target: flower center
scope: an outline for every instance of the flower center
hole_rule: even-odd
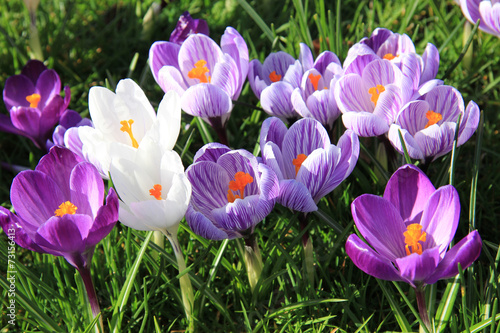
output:
[[[34,93],[34,94],[27,96],[26,95],[26,100],[30,103],[30,107],[33,108],[37,108],[39,101],[40,103],[41,97],[39,94]]]
[[[371,99],[370,99],[375,105],[376,106],[378,100],[381,93],[385,91],[385,90],[384,86],[378,84],[374,87],[369,88],[368,93],[372,95]]]
[[[292,163],[295,167],[295,174],[296,176],[302,164],[307,157],[307,155],[303,154],[298,154],[296,159],[294,159],[293,158]]]
[[[318,90],[318,83],[321,76],[320,74],[316,75],[315,75],[311,73],[308,77],[310,81],[313,86],[315,91]]]
[[[69,201],[66,201],[61,204],[58,209],[56,209],[54,213],[56,217],[61,217],[67,214],[71,214],[72,215],[76,213],[77,207]]]
[[[428,119],[428,123],[425,126],[425,128],[429,128],[428,127],[437,123],[443,118],[442,115],[431,110],[430,110],[426,112],[426,118]]]
[[[388,60],[392,60],[397,57],[398,57],[396,54],[396,56],[391,53],[388,53],[384,55],[383,58],[384,59]]]
[[[277,82],[281,80],[282,76],[282,75],[277,74],[276,71],[273,71],[269,74],[269,78],[271,82]]]
[[[195,67],[190,71],[188,73],[188,77],[192,79],[199,79],[201,84],[202,83],[208,83],[211,81],[211,77],[209,75],[207,79],[207,76],[204,74],[209,73],[210,70],[206,67],[207,61],[206,61],[202,59],[200,60],[199,60],[195,63]]]
[[[239,171],[234,176],[235,180],[229,182],[229,189],[227,195],[228,202],[232,203],[233,202],[238,198],[243,199],[244,197],[244,192],[245,186],[253,182],[253,177],[248,174],[241,171]],[[239,190],[239,196],[238,194],[234,195],[233,191],[238,192]]]
[[[135,122],[131,119],[127,121],[125,120],[124,120],[119,123],[123,126],[119,129],[123,132],[125,132],[129,135],[132,142],[132,146],[135,148],[139,148],[137,147],[139,146],[137,141],[134,137],[132,131],[132,124]]]
[[[413,253],[422,254],[422,245],[418,242],[425,242],[427,236],[426,232],[422,232],[422,227],[419,223],[415,223],[407,226],[407,231],[404,232],[405,240],[405,244],[406,254],[409,255]]]
[[[162,200],[161,194],[162,188],[163,187],[159,184],[155,184],[152,189],[149,190],[150,195],[154,197],[157,200]]]

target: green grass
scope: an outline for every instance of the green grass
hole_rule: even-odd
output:
[[[461,218],[456,240],[467,234],[471,225],[478,229],[484,241],[483,251],[478,261],[455,280],[442,281],[426,288],[430,315],[443,332],[500,332],[499,290],[500,230],[498,223],[500,216],[500,127],[500,39],[477,31],[472,40],[472,57],[467,56],[450,72],[462,51],[464,22],[460,8],[451,1],[420,0],[408,1],[239,0],[181,0],[168,3],[156,19],[148,36],[143,34],[143,18],[153,1],[124,0],[120,1],[73,1],[43,0],[37,12],[37,23],[46,64],[57,71],[63,83],[71,87],[72,97],[70,108],[88,117],[88,89],[95,85],[113,87],[121,78],[130,77],[139,82],[154,105],[158,104],[163,94],[150,74],[147,60],[149,47],[155,40],[167,40],[179,16],[185,10],[209,22],[211,36],[218,42],[226,26],[231,25],[240,31],[249,46],[250,57],[262,60],[271,52],[284,50],[297,57],[299,42],[311,43],[318,38],[322,50],[328,47],[344,59],[349,47],[379,26],[411,36],[420,54],[430,41],[440,49],[441,62],[438,76],[461,91],[466,102],[476,100],[482,111],[485,126],[456,151],[453,180],[461,199]],[[178,235],[195,291],[195,332],[331,332],[355,332],[418,331],[419,323],[411,309],[416,307],[415,293],[406,285],[377,280],[361,272],[346,255],[344,246],[347,236],[355,231],[349,204],[362,193],[382,194],[388,176],[405,160],[401,157],[385,172],[374,160],[378,143],[375,138],[361,139],[364,150],[353,174],[332,193],[320,202],[320,211],[308,226],[314,246],[314,287],[304,276],[304,261],[298,217],[279,205],[256,229],[264,264],[262,275],[254,293],[250,291],[239,240],[219,242],[205,240],[192,233],[183,221]],[[148,234],[119,225],[97,246],[92,263],[92,273],[106,331],[129,332],[157,332],[178,331],[186,328],[175,257],[169,245],[163,249],[151,244],[142,247]],[[75,269],[60,258],[34,253],[16,246],[17,276],[16,288],[17,328],[12,328],[2,314],[0,332],[82,332],[92,325],[86,306],[84,287]],[[31,54],[29,43],[29,15],[21,0],[0,0],[0,88],[9,76],[18,74]],[[239,100],[244,103],[235,105],[227,127],[231,146],[258,153],[257,139],[265,114],[254,108],[258,103],[247,83]],[[209,127],[183,113],[181,132],[176,148],[186,166],[190,165],[197,149],[216,136]],[[33,168],[42,155],[29,140],[0,132],[0,160]],[[437,187],[448,183],[451,158],[449,154],[430,164],[427,174]],[[7,313],[7,236],[0,234],[0,284],[2,288],[1,313]],[[9,190],[14,173],[0,168],[0,204],[9,208]],[[123,286],[130,286],[128,300],[121,294]],[[0,112],[8,113],[2,103]]]

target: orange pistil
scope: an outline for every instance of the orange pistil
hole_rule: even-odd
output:
[[[135,122],[131,119],[127,121],[125,120],[124,120],[119,123],[123,126],[119,129],[123,132],[125,132],[129,135],[132,142],[132,146],[137,149],[139,145],[137,141],[134,137],[132,131],[132,124]]]
[[[308,77],[310,81],[313,86],[315,91],[318,90],[318,83],[321,76],[320,74],[316,75],[315,75],[311,73]]]
[[[190,71],[188,73],[188,77],[192,79],[199,79],[201,84],[202,83],[209,83],[211,79],[209,75],[207,79],[207,76],[204,74],[209,73],[210,70],[206,67],[207,61],[206,61],[202,59],[195,63],[195,67]]]
[[[37,108],[39,101],[40,103],[41,97],[39,94],[34,93],[34,94],[27,96],[26,95],[26,100],[30,103],[30,107],[33,108]]]
[[[58,209],[56,209],[54,213],[56,217],[61,217],[67,214],[74,215],[77,209],[77,207],[69,201],[66,201],[61,204]]]
[[[269,75],[269,80],[270,78],[271,82],[277,82],[281,80],[282,76],[282,75],[277,74],[276,71],[272,71]]]
[[[250,174],[239,171],[234,176],[235,180],[229,182],[229,189],[227,195],[228,202],[232,203],[233,202],[238,198],[243,199],[244,197],[244,190],[246,186],[254,181],[253,177]],[[236,195],[232,192],[235,191],[235,192],[239,191],[240,195]]]
[[[430,110],[426,112],[426,118],[428,119],[428,123],[425,126],[425,128],[429,128],[428,127],[437,123],[443,118],[442,115],[431,110]]]
[[[405,244],[406,254],[409,255],[413,253],[422,254],[422,246],[419,242],[426,242],[426,232],[421,231],[422,227],[419,223],[415,223],[407,226],[407,231],[404,232],[405,240],[404,239]]]
[[[369,88],[368,93],[372,95],[371,99],[370,99],[375,105],[376,106],[378,100],[381,93],[385,91],[385,90],[384,86],[378,84],[374,87]]]
[[[292,163],[295,167],[295,174],[297,175],[300,168],[302,164],[305,160],[307,157],[307,155],[303,154],[298,154],[296,159],[294,159],[293,158]]]
[[[154,197],[157,200],[162,200],[161,194],[162,188],[163,187],[159,184],[155,184],[152,189],[149,190],[150,195]]]
[[[398,56],[396,54],[396,56],[391,53],[388,53],[384,55],[383,58],[384,59],[388,60],[392,60]]]

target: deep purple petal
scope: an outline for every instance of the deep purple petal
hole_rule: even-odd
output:
[[[410,164],[408,164],[399,168],[390,178],[386,186],[383,197],[394,205],[399,211],[402,218],[406,225],[413,223],[420,223],[423,210],[429,198],[436,190],[426,175],[418,168]]]
[[[57,184],[68,201],[71,198],[69,185],[72,170],[79,162],[76,155],[68,149],[61,147],[53,147],[46,155],[41,158],[35,170],[45,173],[48,176]]]
[[[335,63],[341,66],[340,60],[338,58],[333,52],[327,51],[323,51],[317,58],[314,63],[314,68],[323,74],[325,73],[326,69],[331,63]]]
[[[465,237],[448,251],[443,259],[439,264],[437,268],[432,275],[427,278],[424,282],[427,284],[432,284],[441,279],[446,279],[454,276],[458,274],[458,263],[460,263],[462,269],[464,270],[468,267],[479,257],[482,246],[482,240],[477,230],[474,230]]]
[[[351,207],[353,218],[357,228],[370,245],[381,255],[389,260],[393,261],[397,258],[406,256],[404,238],[404,233],[406,229],[402,219],[397,209],[388,201],[381,197],[369,194],[364,194],[354,200]]]
[[[29,107],[30,103],[26,99],[26,97],[34,93],[35,93],[35,84],[27,77],[23,75],[15,75],[7,78],[3,92],[3,99],[7,109],[8,110],[15,106],[20,106]]]
[[[91,163],[85,162],[81,162],[73,168],[69,182],[69,187],[71,191],[71,202],[78,207],[78,214],[85,214],[90,215],[93,219],[96,218],[97,214],[103,203],[104,195],[104,185],[99,173],[95,167]]]
[[[413,282],[418,281],[422,281],[429,277],[435,270],[438,265],[440,261],[439,249],[436,247],[429,249],[425,250],[421,255],[414,253],[395,260],[396,266],[398,267],[401,277],[408,280]]]
[[[44,109],[51,101],[55,96],[59,96],[61,91],[61,82],[59,77],[57,73],[53,70],[47,70],[42,72],[37,81],[35,89],[41,98],[37,108]]]
[[[46,253],[46,251],[39,247],[34,241],[31,237],[33,238],[38,226],[32,225],[29,222],[22,219],[5,208],[0,206],[0,224],[9,240],[14,240],[16,244],[26,249],[33,251],[42,253]]]
[[[401,281],[403,280],[396,269],[394,267],[391,262],[377,253],[365,243],[356,235],[352,233],[347,240],[346,245],[346,252],[356,266],[366,273],[382,280],[395,281]]]
[[[22,68],[21,74],[29,78],[33,83],[35,85],[37,81],[42,72],[43,72],[48,69],[47,68],[41,61],[37,60],[29,60],[26,65]]]
[[[97,213],[93,224],[88,236],[86,244],[88,248],[95,245],[98,243],[110,233],[112,229],[115,225],[119,218],[119,202],[118,197],[116,193],[113,188],[110,188],[108,194],[106,198],[106,203],[100,207]]]

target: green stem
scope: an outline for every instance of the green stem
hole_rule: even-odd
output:
[[[164,236],[162,232],[160,231],[154,231],[153,236],[153,243],[156,244],[159,248],[164,249]],[[152,257],[156,260],[158,260],[159,256],[159,254],[156,250],[152,253]]]
[[[245,264],[252,293],[261,275],[263,265],[260,250],[258,246],[255,234],[251,234],[249,237],[245,238]]]
[[[305,274],[312,288],[314,288],[314,267],[313,246],[312,241],[309,235],[309,231],[307,229],[302,236],[302,242],[304,250],[305,270],[306,270]],[[307,228],[309,222],[308,217],[308,213],[299,213],[299,222],[301,231]]]
[[[84,283],[88,297],[88,301],[91,307],[93,318],[94,318],[100,314],[100,308],[95,290],[92,280],[90,269],[86,267],[77,268]],[[98,332],[104,332],[102,316],[99,316],[99,323]]]
[[[192,315],[194,303],[194,297],[193,288],[188,273],[182,275],[179,279],[180,284],[183,303],[187,319],[189,324],[187,332],[194,332],[194,319]],[[176,259],[178,265],[178,269],[180,274],[186,270],[186,266],[185,262],[184,257],[180,248],[177,236],[177,229],[175,229],[175,232],[165,230],[164,233],[170,242],[174,251]]]

